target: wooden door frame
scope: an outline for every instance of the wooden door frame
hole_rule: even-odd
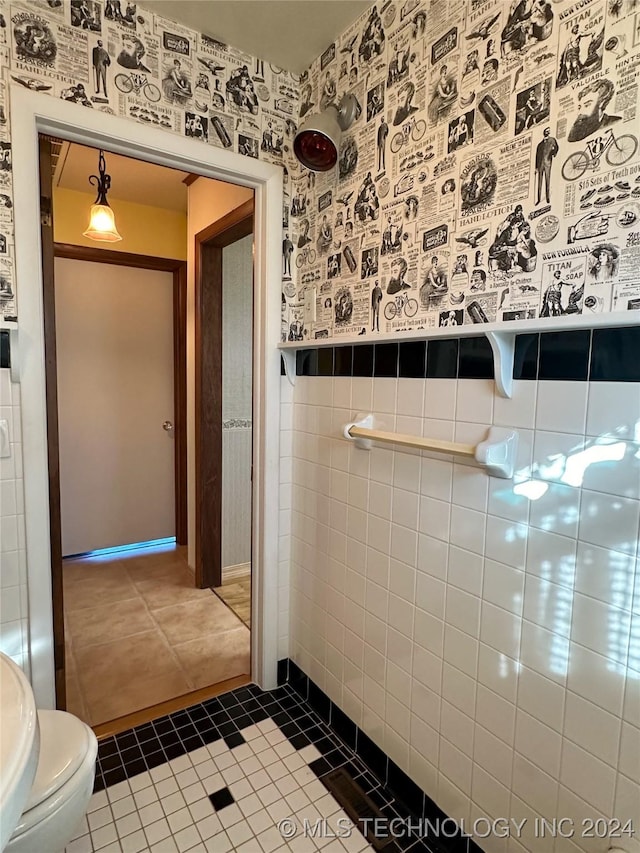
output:
[[[200,588],[220,586],[222,581],[222,397],[222,254],[225,247],[253,233],[254,225],[254,200],[250,199],[195,235],[195,305],[194,328],[195,356],[195,562],[196,586]]]
[[[187,545],[187,445],[186,422],[186,322],[187,264],[183,261],[96,248],[56,243],[52,240],[52,209],[42,212],[43,302],[43,322],[45,333],[45,370],[47,425],[47,445],[49,480],[49,508],[51,559],[51,577],[54,647],[56,706],[61,709],[66,708],[66,657],[65,648],[60,463],[58,413],[54,259],[59,258],[132,267],[173,273],[173,309],[172,314],[174,373],[174,461],[175,527],[177,544]],[[40,170],[45,180],[51,181],[50,161],[43,149],[40,154]]]

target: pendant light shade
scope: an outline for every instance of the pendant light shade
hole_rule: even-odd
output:
[[[89,182],[97,186],[97,195],[95,203],[91,207],[89,225],[82,235],[93,240],[103,242],[115,242],[123,240],[116,227],[114,214],[107,200],[107,194],[111,184],[111,176],[106,173],[106,164],[104,152],[100,149],[99,160],[99,175],[93,175],[89,176]]]
[[[97,241],[110,242],[116,242],[123,239],[117,230],[113,211],[109,205],[93,204],[90,211],[90,220],[87,228],[83,235],[84,236]]]

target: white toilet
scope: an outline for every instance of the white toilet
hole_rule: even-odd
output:
[[[64,849],[73,836],[85,813],[92,793],[98,744],[95,734],[85,723],[67,712],[39,710],[37,714],[40,733],[40,746],[36,774],[27,803],[4,851],[8,853],[56,853]]]

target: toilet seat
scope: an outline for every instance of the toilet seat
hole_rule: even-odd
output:
[[[36,774],[29,798],[22,813],[32,809],[51,796],[71,778],[83,762],[90,744],[90,731],[86,725],[76,717],[65,712],[38,710],[37,714],[40,732],[40,741],[41,745]]]
[[[73,795],[76,787],[81,787],[89,778],[92,786],[97,749],[97,742],[91,729],[76,717],[65,712],[39,710],[37,714],[40,728],[40,752],[36,774],[29,799],[10,840],[16,840],[31,829],[46,820],[48,816],[57,811]]]

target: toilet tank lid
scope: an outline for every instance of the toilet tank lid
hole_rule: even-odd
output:
[[[90,747],[94,735],[87,725],[71,714],[61,711],[50,711],[40,710],[37,712],[40,731],[40,751],[35,779],[24,811],[32,809],[51,796],[74,775],[80,766]]]

